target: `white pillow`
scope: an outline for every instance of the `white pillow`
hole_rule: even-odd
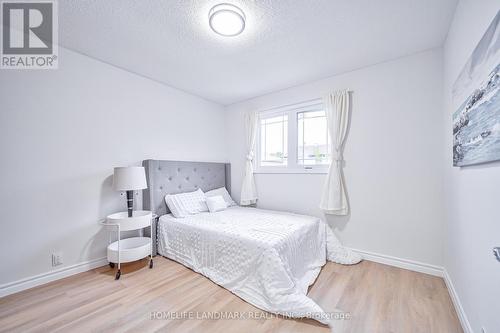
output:
[[[223,197],[221,196],[211,196],[213,197],[209,197],[206,199],[206,203],[210,212],[213,213],[219,211],[225,210],[227,208],[227,204]]]
[[[196,214],[208,211],[208,208],[206,204],[206,199],[204,194],[202,190],[198,189],[197,191],[191,192],[182,193],[173,195],[165,195],[165,201],[172,214],[177,218],[185,217],[189,215]]]
[[[228,207],[236,205],[236,204],[230,195],[225,187],[221,187],[221,188],[216,189],[206,192],[205,195],[208,199],[208,197],[218,196],[222,196],[225,201],[226,202]]]

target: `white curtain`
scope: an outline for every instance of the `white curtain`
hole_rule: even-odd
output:
[[[255,204],[257,201],[257,195],[254,178],[253,162],[254,154],[254,150],[257,132],[257,112],[249,112],[245,114],[246,146],[246,153],[247,151],[246,160],[245,175],[243,179],[240,203],[242,206]]]
[[[329,133],[332,141],[331,148],[331,163],[324,187],[320,205],[325,214],[338,215],[347,215],[349,212],[349,205],[345,185],[343,173],[343,150],[347,132],[350,117],[349,110],[350,105],[349,94],[348,90],[344,90],[331,93],[324,97],[324,103],[325,107]]]

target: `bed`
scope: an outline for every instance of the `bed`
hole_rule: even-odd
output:
[[[163,199],[165,195],[193,191],[201,188],[204,192],[224,186],[230,191],[230,165],[222,163],[188,162],[148,160],[143,162],[148,180],[148,188],[143,194],[143,207],[153,211],[160,216],[152,231],[153,237],[158,240],[154,252],[176,261],[207,277],[216,283],[257,307],[270,312],[290,317],[310,317],[328,325],[332,319],[307,295],[308,287],[314,282],[327,260],[350,264],[359,261],[353,254],[342,247],[326,224],[319,218],[289,213],[234,206],[216,213],[202,213],[182,218],[173,217]]]

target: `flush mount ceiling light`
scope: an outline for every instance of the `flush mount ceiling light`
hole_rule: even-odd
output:
[[[224,3],[213,6],[209,12],[209,24],[212,30],[218,34],[229,37],[238,35],[244,30],[245,26],[245,22],[246,18],[244,13],[241,9],[236,6],[230,4]]]

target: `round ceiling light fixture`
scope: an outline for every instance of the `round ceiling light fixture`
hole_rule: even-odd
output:
[[[236,36],[240,34],[245,28],[245,22],[246,18],[244,12],[239,8],[237,6],[225,3],[224,3],[213,6],[209,12],[209,24],[212,30],[218,34],[228,37]]]

